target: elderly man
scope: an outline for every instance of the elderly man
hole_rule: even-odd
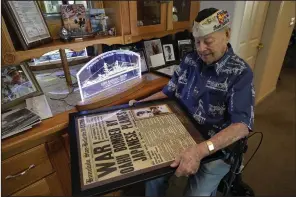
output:
[[[163,91],[155,94],[143,100],[150,100],[169,97],[174,97],[180,101],[186,108],[199,125],[199,131],[206,137],[206,141],[189,148],[176,158],[171,167],[176,168],[175,176],[188,176],[189,178],[185,195],[194,196],[205,196],[214,195],[218,185],[222,178],[229,172],[230,166],[223,160],[217,160],[200,166],[201,159],[219,150],[223,150],[225,156],[229,155],[224,149],[238,140],[247,136],[252,129],[254,116],[253,108],[254,102],[253,74],[248,64],[234,53],[229,41],[230,37],[229,18],[227,11],[210,8],[199,12],[194,22],[193,29],[193,34],[197,51],[186,56]],[[162,177],[157,179],[146,182],[146,196],[164,196],[168,177]]]

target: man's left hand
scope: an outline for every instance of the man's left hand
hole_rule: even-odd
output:
[[[170,166],[173,167],[178,167],[175,173],[176,176],[178,177],[183,176],[187,176],[195,174],[199,168],[201,159],[208,155],[208,151],[203,143],[195,145],[194,145],[189,148],[185,149],[175,160]]]

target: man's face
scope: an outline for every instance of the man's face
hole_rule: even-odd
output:
[[[197,52],[203,61],[207,64],[211,64],[214,62],[219,60],[224,54],[227,48],[227,44],[229,40],[230,35],[230,31],[223,29],[225,30],[218,31],[210,34],[203,37],[195,37],[195,43],[197,51]]]
[[[171,54],[171,50],[170,47],[166,47],[166,48],[169,54],[170,52]]]
[[[13,71],[15,72],[12,72],[10,76],[12,77],[12,81],[14,84],[18,84],[21,83],[21,77],[18,71]]]

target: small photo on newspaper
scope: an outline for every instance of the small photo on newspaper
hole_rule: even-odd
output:
[[[164,105],[159,105],[148,107],[132,110],[134,116],[136,120],[138,120],[152,117],[160,115],[164,115],[165,114],[171,113],[171,111],[167,105],[166,104]]]

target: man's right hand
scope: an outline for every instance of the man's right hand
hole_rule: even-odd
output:
[[[134,100],[130,100],[129,102],[129,106],[133,106],[135,103],[139,102],[143,102],[148,101],[161,99],[166,98],[168,97],[161,91],[159,92],[158,92],[150,96],[138,101],[133,99]]]

